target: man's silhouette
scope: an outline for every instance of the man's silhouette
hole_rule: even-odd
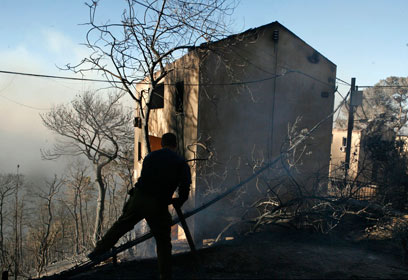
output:
[[[142,168],[141,175],[134,187],[129,193],[130,197],[123,209],[123,213],[107,232],[100,241],[98,241],[95,248],[88,256],[91,260],[106,252],[115,245],[119,238],[134,227],[134,225],[144,218],[147,222],[156,240],[158,261],[161,280],[171,278],[171,216],[168,210],[168,205],[171,203],[179,208],[188,198],[191,181],[191,176],[189,167],[183,158],[176,154],[177,143],[175,134],[167,133],[162,136],[161,144],[162,149],[149,153],[144,159]],[[172,198],[173,194],[178,187],[178,198]]]

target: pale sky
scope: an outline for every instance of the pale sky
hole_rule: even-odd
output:
[[[408,1],[404,0],[242,0],[233,16],[234,23],[231,27],[237,32],[278,21],[337,65],[337,77],[350,83],[351,77],[356,77],[358,85],[372,85],[390,75],[408,77]],[[59,70],[55,67],[78,62],[87,54],[87,50],[79,44],[84,42],[87,27],[79,25],[88,21],[88,8],[84,5],[84,1],[40,0],[0,0],[0,70],[69,76],[71,73]],[[45,148],[52,143],[54,137],[42,125],[38,114],[55,104],[69,101],[84,90],[99,88],[100,84],[95,83],[45,79],[13,75],[0,74],[0,173],[15,172],[17,164],[21,165],[20,172],[28,174],[45,172],[51,176],[56,172],[60,172],[62,164],[40,161],[40,149]],[[113,17],[120,15],[119,0],[101,0],[102,12]],[[340,91],[344,93],[349,89],[343,86]]]

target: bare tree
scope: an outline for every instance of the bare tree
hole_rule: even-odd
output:
[[[156,91],[167,75],[175,69],[169,64],[198,44],[223,38],[228,33],[224,18],[232,12],[236,5],[234,0],[194,0],[190,1],[180,0],[125,0],[122,14],[120,20],[116,22],[111,19],[98,19],[99,1],[92,1],[88,5],[90,12],[89,30],[86,36],[86,46],[92,50],[92,54],[76,66],[67,65],[67,68],[76,72],[97,71],[102,72],[107,80],[111,82],[113,86],[125,91],[137,104],[137,111],[142,123],[143,148],[144,153],[150,152],[149,127],[150,110],[153,106]],[[141,83],[146,84],[145,90],[137,89],[136,85]]]
[[[32,232],[35,239],[35,256],[36,270],[39,276],[49,262],[50,252],[50,248],[55,242],[59,232],[59,229],[55,225],[54,211],[55,209],[54,205],[56,197],[64,183],[64,180],[55,176],[52,181],[46,181],[46,190],[38,192],[38,196],[41,201],[41,206],[39,209],[39,217],[40,223],[33,223]]]
[[[68,210],[73,219],[75,228],[75,241],[74,239],[75,247],[75,251],[78,255],[86,246],[87,242],[86,226],[84,222],[84,207],[83,205],[85,197],[89,194],[93,187],[90,176],[88,176],[88,167],[76,161],[69,169],[69,174],[67,182],[68,192],[66,196]]]
[[[6,204],[7,198],[13,194],[16,190],[16,181],[17,179],[15,175],[11,174],[0,174],[0,246],[1,260],[2,268],[5,268],[6,260],[8,254],[5,247],[5,238],[4,234],[5,228],[5,216],[7,216],[6,208]]]
[[[49,112],[41,115],[43,123],[47,128],[61,136],[57,141],[52,150],[43,152],[43,156],[48,159],[54,159],[64,155],[71,155],[73,156],[84,155],[91,161],[95,168],[95,174],[98,187],[98,194],[95,225],[93,237],[95,241],[99,239],[101,235],[104,215],[104,206],[106,190],[104,179],[103,169],[109,164],[120,157],[128,142],[133,142],[133,131],[131,126],[132,114],[130,110],[125,110],[119,101],[122,95],[116,94],[111,94],[107,100],[103,100],[100,96],[88,92],[78,97],[68,105],[60,105],[55,107]]]
[[[19,165],[17,165],[16,182],[15,193],[14,191],[15,196],[15,200],[14,223],[14,232],[15,240],[14,247],[15,245],[14,252],[14,277],[16,280],[19,273],[20,259],[21,255],[22,247],[21,249],[22,231],[22,207],[19,207],[19,186],[20,184]],[[20,225],[19,227],[19,223],[20,221]]]

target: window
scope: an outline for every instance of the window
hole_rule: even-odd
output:
[[[157,85],[154,91],[152,93],[150,104],[150,109],[157,109],[164,108],[164,84],[162,83]]]
[[[181,113],[183,113],[184,109],[183,107],[184,89],[184,83],[182,80],[181,82],[177,82],[175,85],[175,108],[176,112]]]
[[[142,158],[141,153],[142,152],[141,149],[141,142],[138,142],[138,160],[139,162]]]
[[[134,127],[141,128],[142,126],[142,121],[140,117],[135,117],[134,120]]]
[[[347,146],[347,138],[346,137],[342,137],[342,146],[345,147]]]

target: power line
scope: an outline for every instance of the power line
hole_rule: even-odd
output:
[[[326,82],[322,81],[317,78],[310,75],[299,70],[294,70],[281,66],[279,67],[287,70],[286,74],[274,75],[261,79],[245,81],[238,82],[224,83],[189,83],[184,85],[189,86],[200,86],[198,85],[207,86],[233,86],[249,84],[258,83],[266,81],[273,79],[292,73],[296,73],[301,74],[309,78],[326,85],[331,85]],[[78,81],[93,82],[111,83],[116,84],[121,84],[121,81],[113,81],[98,79],[80,78],[64,76],[51,75],[32,73],[12,71],[0,70],[0,74],[6,74],[27,76],[40,78],[59,79]],[[408,88],[408,86],[359,86],[359,88],[385,87],[394,88]],[[350,84],[341,79],[336,77],[336,79],[350,86]],[[147,82],[139,82],[136,84],[142,84],[151,85]],[[165,85],[176,85],[176,83],[162,83]]]
[[[119,81],[114,81],[95,79],[79,78],[63,76],[49,75],[31,73],[21,72],[10,71],[0,70],[0,74],[8,74],[28,76],[35,77],[43,78],[58,79],[73,80],[77,81],[96,82],[100,82],[120,84],[123,82]],[[191,86],[200,86],[198,85],[207,86],[231,86],[247,84],[257,83],[273,79],[277,77],[283,76],[284,74],[280,75],[275,75],[261,79],[245,81],[240,82],[222,83],[189,83],[184,85]],[[136,84],[143,84],[150,85],[150,82],[139,82]],[[162,83],[165,85],[176,85],[176,83]]]
[[[311,79],[328,86],[333,86],[332,84],[328,83],[317,78],[311,75],[306,73],[299,70],[290,69],[290,68],[283,66],[279,66],[277,67],[287,70],[286,74],[291,73],[297,73],[305,76]],[[237,56],[244,60],[248,63],[254,66],[260,70],[267,73],[272,74],[269,70],[267,70],[262,66],[255,63],[251,60],[248,59],[247,56],[244,56],[239,53],[238,50],[232,48],[230,51],[234,52]],[[240,51],[247,53],[251,57],[257,56],[259,57],[257,52],[253,52],[245,49],[246,48],[240,48]],[[217,51],[213,49],[212,50],[210,50],[216,53],[217,53]],[[223,54],[218,53],[219,57]],[[267,54],[268,56],[272,56],[268,53]],[[349,85],[348,83],[342,80],[345,83]]]
[[[22,72],[18,72],[10,71],[0,70],[0,73],[3,74],[8,74],[19,75],[36,77],[45,78],[58,79],[73,80],[80,81],[99,82],[119,83],[122,83],[119,81],[112,81],[96,79],[79,78],[64,76],[49,75],[41,74],[30,73]]]
[[[5,96],[7,92],[3,93],[1,92],[3,92],[8,88],[10,87],[13,82],[15,78],[15,75],[8,84],[0,90],[0,96]]]
[[[337,89],[335,93],[337,92],[343,100],[345,98],[343,96]]]
[[[290,73],[297,73],[305,76],[315,81],[323,84],[330,87],[334,86],[334,84],[331,84],[321,80],[311,75],[306,73],[299,70],[294,70],[287,68],[283,66],[279,66],[282,68],[287,70],[289,74]]]
[[[79,81],[96,82],[112,82],[107,80],[90,79],[82,78],[78,78],[62,76],[49,75],[30,73],[23,72],[9,71],[0,70],[0,73],[5,74],[28,76],[40,78],[58,79],[73,80]],[[274,76],[256,80],[244,81],[240,82],[224,83],[215,83],[207,84],[203,83],[199,84],[184,84],[190,86],[196,86],[200,85],[205,86],[205,85],[220,86],[231,86],[248,84],[257,83],[277,78],[286,75],[284,74],[280,75],[274,75]],[[7,97],[1,94],[0,96],[8,101],[27,108],[35,110],[50,110],[50,108],[43,108],[31,106],[14,100]],[[175,85],[175,83],[163,83],[166,85]],[[141,82],[137,84],[149,84],[151,83]],[[114,83],[120,83],[122,82],[116,81],[111,81]],[[9,86],[6,87],[5,89]]]
[[[5,99],[11,102],[24,107],[35,110],[49,110],[52,108],[44,108],[36,107],[24,104],[14,100],[2,95],[0,95],[0,97]]]
[[[391,86],[393,85],[385,86],[379,86],[376,85],[372,86],[358,86],[358,88],[408,88],[408,85],[399,85]]]
[[[337,77],[336,76],[336,80],[337,80],[344,83],[345,84],[351,86],[351,84]]]

